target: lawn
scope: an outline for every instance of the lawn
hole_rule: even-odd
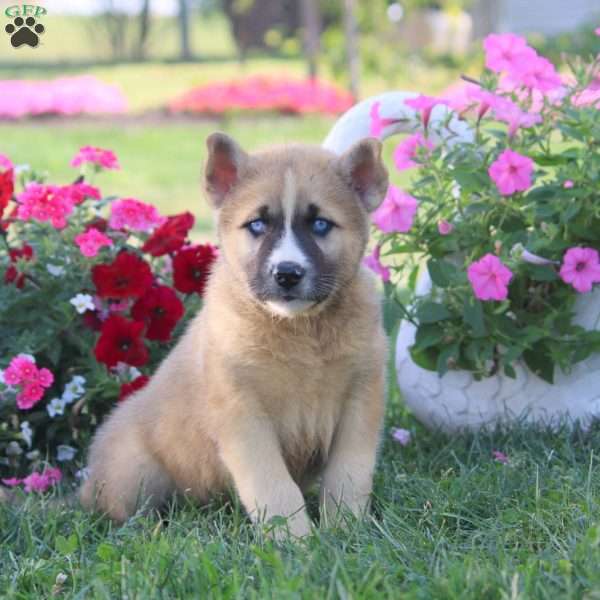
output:
[[[387,423],[412,427],[415,440],[406,448],[394,443],[386,429],[375,486],[373,513],[365,522],[348,521],[345,529],[316,530],[307,540],[274,543],[252,527],[238,506],[217,504],[200,509],[192,506],[174,507],[162,521],[156,516],[135,517],[120,529],[100,518],[86,515],[77,508],[58,508],[50,502],[31,498],[20,507],[0,507],[0,589],[5,599],[62,598],[302,598],[379,599],[383,598],[480,600],[597,598],[600,591],[600,477],[595,453],[600,443],[600,427],[586,434],[580,432],[552,434],[528,429],[450,439],[415,425],[395,399],[390,402]],[[491,455],[496,448],[509,455],[509,465],[496,462]],[[58,574],[67,575],[63,585],[55,586]]]

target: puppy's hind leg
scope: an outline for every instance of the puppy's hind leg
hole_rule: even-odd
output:
[[[171,479],[164,469],[152,455],[144,441],[142,433],[131,424],[120,418],[118,409],[98,431],[91,446],[89,456],[89,474],[80,491],[80,501],[87,510],[96,510],[106,514],[115,521],[123,522],[141,508],[150,510],[158,507],[164,503],[173,492],[175,487]]]

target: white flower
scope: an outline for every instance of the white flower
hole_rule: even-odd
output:
[[[53,398],[46,407],[48,413],[51,418],[64,414],[64,410],[66,403],[62,398]]]
[[[4,372],[1,368],[0,371],[0,382],[1,384],[5,384],[4,377]]]
[[[46,266],[47,270],[52,276],[56,277],[60,277],[64,275],[65,271],[64,267],[58,265],[54,265],[49,263]]]
[[[19,176],[23,173],[27,172],[31,170],[31,166],[28,164],[23,163],[25,164],[20,164],[15,166],[14,169],[15,176]]]
[[[15,441],[10,441],[5,450],[5,452],[7,456],[17,456],[22,454],[23,452],[21,448],[17,442]]]
[[[76,375],[66,385],[62,396],[62,400],[67,404],[71,403],[77,399],[85,393],[85,389],[84,384],[86,383],[86,379],[82,376]]]
[[[129,379],[132,381],[137,378],[141,376],[141,372],[135,367],[131,366],[130,368],[129,366]]]
[[[28,421],[23,421],[20,426],[21,432],[21,436],[26,443],[29,449],[31,448],[32,442],[32,438],[33,432],[30,426]]]
[[[40,456],[40,454],[39,450],[33,450],[27,453],[26,454],[26,458],[30,461],[38,460]]]
[[[25,358],[29,360],[35,364],[35,358],[33,355],[24,353],[20,353],[19,355],[18,353],[18,357],[23,358]]]
[[[83,314],[85,312],[89,310],[93,312],[96,308],[93,302],[92,296],[88,294],[82,294],[80,293],[75,296],[68,301],[73,305],[79,314]]]
[[[87,480],[89,476],[89,469],[90,468],[86,467],[84,468],[79,470],[75,473],[75,477],[83,481]]]
[[[76,449],[68,445],[59,445],[57,448],[57,459],[59,462],[70,461],[73,459],[77,451]]]

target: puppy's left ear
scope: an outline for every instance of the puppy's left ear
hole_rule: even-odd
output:
[[[384,199],[388,186],[388,173],[381,159],[382,144],[375,138],[365,138],[355,144],[336,161],[336,168],[344,180],[356,193],[366,210],[370,212],[376,209]]]
[[[210,199],[214,207],[219,208],[225,200],[227,196],[239,181],[243,174],[248,162],[249,157],[235,141],[224,133],[213,133],[207,139],[208,157],[205,170],[205,185]]]

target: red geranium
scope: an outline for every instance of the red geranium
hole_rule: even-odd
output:
[[[13,169],[8,169],[8,170],[0,174],[0,217],[2,217],[3,213],[11,199],[14,192],[14,173]]]
[[[180,249],[183,245],[190,229],[193,227],[195,220],[193,215],[188,212],[168,217],[166,222],[155,230],[151,237],[143,244],[142,251],[156,257],[172,253]]]
[[[202,296],[211,267],[217,256],[217,248],[210,244],[185,247],[177,253],[173,260],[173,276],[175,288],[180,292],[189,294],[195,292]]]
[[[94,350],[96,359],[110,368],[121,362],[134,366],[143,366],[148,360],[148,351],[141,338],[144,327],[142,322],[128,320],[118,315],[112,314],[103,324],[100,335]]]
[[[125,383],[121,385],[119,397],[118,401],[121,402],[125,400],[128,396],[137,391],[143,388],[147,385],[150,380],[150,377],[145,375],[141,375],[129,383]]]
[[[23,288],[25,281],[25,276],[23,273],[19,272],[15,264],[11,264],[6,270],[4,278],[5,283],[15,283],[16,287],[20,289]],[[16,263],[19,259],[23,259],[27,261],[31,260],[33,256],[33,248],[26,244],[20,249],[13,249],[9,250],[9,255],[11,263]]]
[[[153,276],[149,265],[137,255],[124,251],[122,251],[111,264],[96,265],[92,270],[92,278],[100,297],[119,299],[132,297],[140,298],[153,283]]]
[[[146,337],[150,340],[169,341],[172,331],[184,313],[184,305],[173,290],[167,286],[160,285],[151,288],[135,303],[132,309],[131,314],[133,318],[139,321],[143,321],[147,324]]]

